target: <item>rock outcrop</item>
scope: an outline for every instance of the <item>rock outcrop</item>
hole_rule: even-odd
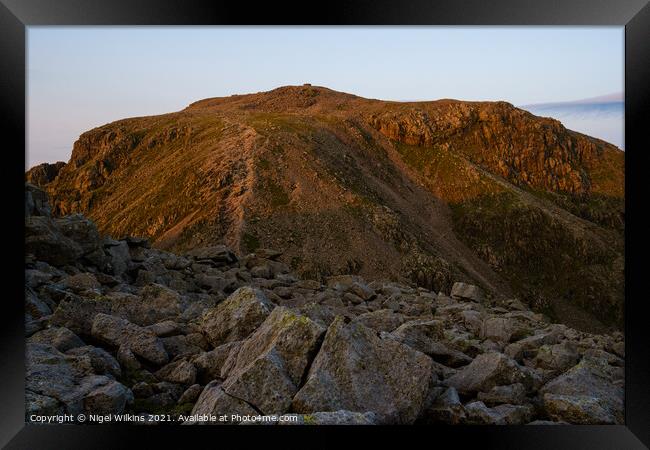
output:
[[[26,172],[26,182],[33,184],[33,185],[42,187],[54,180],[60,171],[65,166],[65,162],[60,161],[53,164],[47,163],[43,163],[33,167]]]
[[[154,413],[188,424],[251,423],[294,424],[430,424],[623,423],[624,347],[622,333],[592,334],[556,324],[513,299],[486,298],[475,285],[457,285],[450,294],[390,281],[370,281],[355,275],[332,277],[323,283],[294,276],[278,263],[279,253],[268,249],[241,256],[225,247],[210,246],[181,256],[150,247],[145,239],[130,237],[118,240],[100,236],[92,222],[82,216],[52,218],[44,194],[30,184],[27,191],[40,202],[25,219],[31,244],[27,246],[25,300],[26,340],[26,418],[34,414],[131,414],[149,420]],[[210,418],[226,416],[224,423]]]

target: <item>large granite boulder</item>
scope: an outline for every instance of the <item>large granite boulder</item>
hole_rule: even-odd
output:
[[[26,350],[26,373],[27,411],[35,411],[35,413],[45,413],[53,411],[62,411],[69,414],[89,413],[102,414],[119,414],[123,412],[127,404],[133,401],[133,394],[129,389],[109,376],[96,374],[86,358],[81,358],[75,355],[67,355],[60,352],[51,345],[36,343],[28,343]]]
[[[307,367],[314,355],[325,329],[305,316],[298,315],[285,307],[276,307],[266,320],[241,346],[238,352],[236,361],[222,387],[226,393],[249,403],[265,414],[281,414],[287,411],[305,373]]]
[[[480,288],[474,285],[469,284],[461,282],[455,282],[452,287],[450,296],[455,299],[466,300],[477,302],[481,302],[484,298],[483,294]]]
[[[554,420],[577,424],[620,424],[624,422],[624,402],[623,375],[622,368],[609,366],[605,360],[585,357],[578,364],[542,387],[540,393],[543,397],[544,408],[549,417]]]
[[[62,352],[78,347],[84,346],[85,344],[75,333],[64,327],[58,327],[54,326],[34,333],[28,340],[28,342],[47,344],[54,346],[58,350]]]
[[[477,356],[471,363],[463,368],[445,381],[447,385],[456,388],[461,394],[474,394],[478,392],[487,392],[496,386],[507,385],[517,383],[521,383],[528,387],[532,386],[533,380],[529,371],[505,355],[497,352],[489,352]]]
[[[294,398],[292,408],[295,412],[304,413],[345,410],[357,412],[374,412],[384,421],[395,423],[413,423],[418,416],[427,396],[433,371],[431,359],[422,353],[391,339],[380,339],[374,331],[358,323],[346,323],[342,317],[338,317],[329,327],[320,350],[313,362],[304,385]]]

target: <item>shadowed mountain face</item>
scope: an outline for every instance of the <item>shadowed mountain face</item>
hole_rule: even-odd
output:
[[[518,297],[559,319],[583,328],[599,328],[601,322],[622,325],[623,297],[624,153],[608,143],[565,129],[559,121],[538,117],[503,102],[463,102],[451,100],[408,103],[377,101],[307,85],[279,88],[269,92],[203,100],[175,113],[122,120],[85,132],[74,145],[70,162],[43,180],[57,214],[84,213],[96,222],[101,232],[115,236],[136,235],[149,237],[158,248],[180,251],[223,242],[244,254],[262,247],[284,250],[282,260],[304,277],[319,279],[334,274],[355,273],[370,279],[389,278],[449,292],[452,280],[465,280],[482,286],[495,297]]]

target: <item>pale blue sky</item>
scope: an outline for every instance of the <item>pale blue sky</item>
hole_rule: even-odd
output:
[[[27,168],[44,161],[68,160],[73,142],[86,130],[121,118],[157,114],[179,110],[192,102],[203,98],[269,90],[284,85],[310,83],[371,98],[394,100],[430,100],[442,98],[473,100],[505,100],[517,105],[575,100],[623,91],[624,67],[624,28],[618,27],[190,27],[29,27],[27,39],[28,63],[28,135]]]

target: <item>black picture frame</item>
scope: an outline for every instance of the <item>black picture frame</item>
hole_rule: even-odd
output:
[[[644,289],[649,222],[645,209],[645,172],[650,165],[646,127],[650,102],[650,6],[646,0],[516,0],[372,1],[366,0],[330,2],[317,5],[296,2],[256,4],[241,2],[221,3],[206,1],[150,0],[112,1],[68,0],[0,0],[0,102],[5,148],[2,167],[4,198],[5,253],[0,350],[1,389],[0,444],[12,448],[110,448],[126,446],[145,433],[148,448],[154,448],[156,441],[168,444],[198,437],[205,438],[215,446],[224,445],[227,437],[248,448],[249,439],[279,438],[288,446],[328,447],[342,442],[341,433],[360,435],[354,437],[401,445],[420,439],[426,445],[476,445],[480,448],[545,449],[638,449],[650,445],[650,354],[648,324],[643,308],[647,295]],[[38,25],[239,25],[244,24],[317,25],[625,25],[626,256],[626,291],[625,322],[626,348],[625,425],[615,426],[405,427],[350,428],[328,427],[182,427],[34,425],[24,423],[24,386],[23,257],[22,237],[24,224],[19,211],[23,207],[24,160],[26,107],[26,27]]]

